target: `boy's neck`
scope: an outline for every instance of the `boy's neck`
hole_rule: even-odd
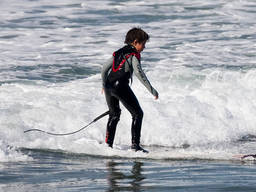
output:
[[[136,47],[134,45],[130,44],[127,44],[136,50],[137,51]]]

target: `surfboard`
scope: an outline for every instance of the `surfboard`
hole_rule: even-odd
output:
[[[233,157],[238,158],[242,160],[256,160],[256,154],[239,154],[241,155],[236,155]]]
[[[143,148],[143,150],[139,150],[137,151],[133,149],[131,149],[131,146],[125,145],[114,145],[113,148],[114,149],[122,151],[129,151],[136,152],[149,153],[149,151]]]

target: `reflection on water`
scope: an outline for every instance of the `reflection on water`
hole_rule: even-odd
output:
[[[112,161],[107,162],[108,177],[107,178],[109,186],[107,191],[109,192],[116,191],[124,190],[133,191],[139,191],[143,188],[141,184],[145,177],[142,173],[143,169],[143,162],[133,161],[131,169],[124,169],[122,164],[124,163],[120,162],[115,162],[114,160],[110,160]],[[121,170],[120,166],[122,166],[122,172]]]
[[[12,162],[0,163],[0,191],[24,192],[31,191],[45,192],[46,191],[76,192],[89,191],[104,191],[108,192],[121,191],[134,191],[138,192],[142,191],[153,192],[157,191],[188,192],[213,192],[220,191],[255,192],[256,186],[255,182],[256,178],[255,174],[256,170],[255,161],[247,161],[243,162],[239,161],[201,160],[171,160],[161,161],[137,159],[117,159],[117,157],[112,159],[100,157],[94,157],[81,154],[66,153],[55,150],[41,149],[20,149],[23,153],[32,157],[34,161]]]

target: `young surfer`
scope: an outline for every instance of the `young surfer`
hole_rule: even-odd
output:
[[[149,36],[146,32],[139,28],[132,28],[127,32],[125,40],[125,46],[118,50],[114,52],[112,58],[107,62],[103,65],[102,72],[103,90],[105,94],[106,101],[110,112],[108,121],[107,126],[105,143],[106,142],[110,148],[113,146],[114,139],[117,125],[120,118],[121,110],[119,104],[119,100],[132,115],[131,136],[132,143],[131,148],[136,151],[148,152],[140,146],[141,129],[143,116],[143,112],[136,97],[131,89],[128,82],[132,80],[133,71],[137,77],[146,88],[154,95],[155,99],[158,99],[158,93],[151,85],[141,67],[141,59],[140,54],[143,50],[147,41],[149,40]]]

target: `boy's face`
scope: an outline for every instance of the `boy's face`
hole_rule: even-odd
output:
[[[133,43],[133,45],[139,53],[143,51],[145,47],[146,41],[141,43],[140,43],[135,40]]]

